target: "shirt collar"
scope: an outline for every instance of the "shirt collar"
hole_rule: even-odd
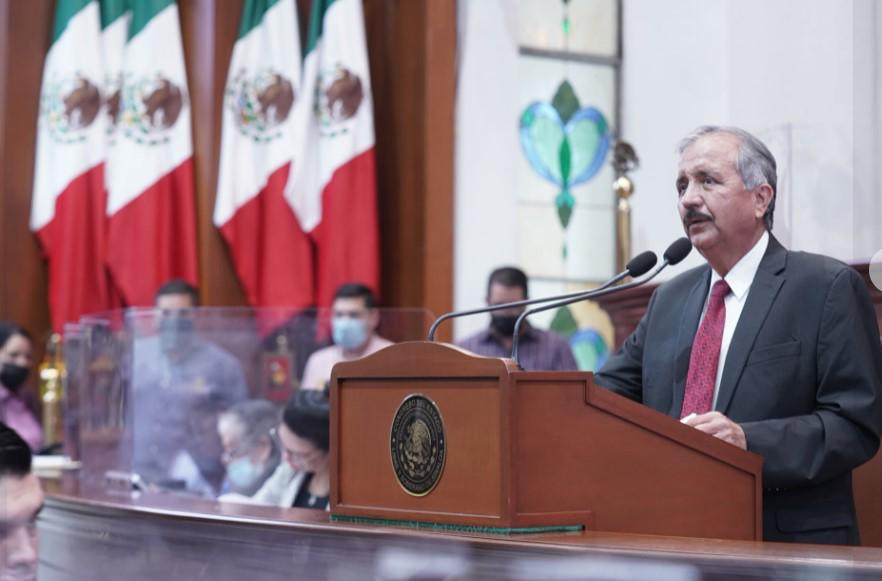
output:
[[[761,237],[755,244],[732,268],[726,276],[725,280],[729,286],[732,293],[739,301],[743,300],[751,285],[770,241],[768,231],[764,231]],[[711,270],[710,289],[718,281],[722,279],[716,271]]]

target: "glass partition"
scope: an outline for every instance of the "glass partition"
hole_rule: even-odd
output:
[[[156,490],[213,498],[229,489],[224,458],[229,462],[232,452],[224,449],[217,421],[224,412],[247,400],[261,399],[273,404],[277,412],[301,385],[309,358],[319,350],[327,349],[319,359],[328,366],[312,365],[312,388],[322,388],[330,378],[330,361],[356,358],[394,342],[423,339],[433,316],[423,309],[378,309],[375,315],[363,321],[355,338],[360,346],[346,350],[334,344],[330,309],[289,310],[207,307],[181,310],[129,309],[84,317],[78,325],[68,325],[65,335],[67,453],[82,463],[81,478],[93,484]]]

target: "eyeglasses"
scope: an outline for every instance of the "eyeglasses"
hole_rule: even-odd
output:
[[[258,445],[260,441],[260,438],[256,439],[246,439],[231,450],[224,450],[221,455],[221,459],[222,463],[226,464],[245,455]],[[271,445],[276,446],[277,442],[272,433],[274,429],[268,434],[270,437]]]
[[[247,453],[244,445],[241,444],[232,450],[224,450],[221,456],[221,462],[224,464],[228,464],[234,460],[243,456]]]

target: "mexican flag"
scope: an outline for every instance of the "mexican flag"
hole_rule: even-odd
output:
[[[298,103],[295,119],[297,153],[289,194],[302,228],[309,233],[315,244],[315,277],[316,301],[319,306],[329,306],[338,286],[346,282],[360,282],[377,290],[379,279],[379,262],[373,114],[370,79],[361,0],[313,0],[308,39],[303,68],[303,99]]]
[[[81,315],[114,307],[110,282],[104,264],[106,198],[104,172],[107,113],[102,95],[104,75],[100,42],[101,38],[99,6],[97,0],[57,0],[51,45],[44,65],[35,161],[35,172],[30,227],[37,235],[48,263],[50,309],[53,330],[61,332],[65,323],[78,321]]]
[[[115,130],[119,112],[122,87],[123,61],[131,12],[129,8],[129,0],[101,0],[101,44],[104,67],[104,91],[106,107],[108,112],[108,138],[111,144],[115,142]]]
[[[301,71],[300,45],[295,0],[245,0],[237,40],[233,50],[225,91],[218,188],[214,212],[214,222],[227,242],[239,278],[251,305],[307,307],[313,303],[313,284],[312,247],[285,192],[294,159],[294,104],[304,98],[300,87]]]
[[[197,259],[190,112],[177,5],[174,0],[129,0],[131,14],[124,56],[119,112],[108,159],[108,214],[109,220],[107,260],[114,282],[128,305],[152,305],[156,289],[169,278],[180,277],[195,285],[197,281]]]

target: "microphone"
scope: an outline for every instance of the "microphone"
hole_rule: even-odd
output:
[[[511,357],[520,368],[518,353],[520,334],[520,328],[524,320],[532,314],[568,305],[577,302],[619,292],[645,284],[654,278],[665,268],[669,265],[675,265],[682,261],[691,251],[692,245],[688,238],[682,237],[671,244],[664,252],[662,264],[658,267],[648,276],[640,280],[612,288],[607,285],[588,291],[584,291],[581,295],[571,297],[524,311],[517,319],[514,327]],[[642,275],[655,265],[655,254],[651,262],[640,262],[639,266],[645,266],[641,272],[635,276]],[[629,263],[629,267],[644,255],[639,255]]]
[[[460,317],[491,312],[504,309],[572,298],[581,297],[586,291],[579,291],[559,295],[534,299],[528,299],[467,310],[449,312],[442,315],[435,320],[430,327],[427,337],[428,342],[434,341],[434,336],[440,324],[447,320]],[[591,290],[595,292],[608,288],[628,276],[634,277],[640,276],[654,266],[657,261],[656,254],[650,251],[645,251],[632,259],[626,266],[625,270],[617,274],[599,287]]]
[[[650,270],[657,262],[657,257],[655,253],[651,251],[646,251],[633,258],[627,263],[625,272],[627,272],[630,277],[635,278],[641,276]],[[593,290],[595,291],[600,290],[608,287],[610,285],[604,285]]]
[[[692,249],[692,245],[690,241],[687,237],[681,237],[670,245],[665,251],[663,255],[663,260],[670,265],[676,265],[688,256]]]

